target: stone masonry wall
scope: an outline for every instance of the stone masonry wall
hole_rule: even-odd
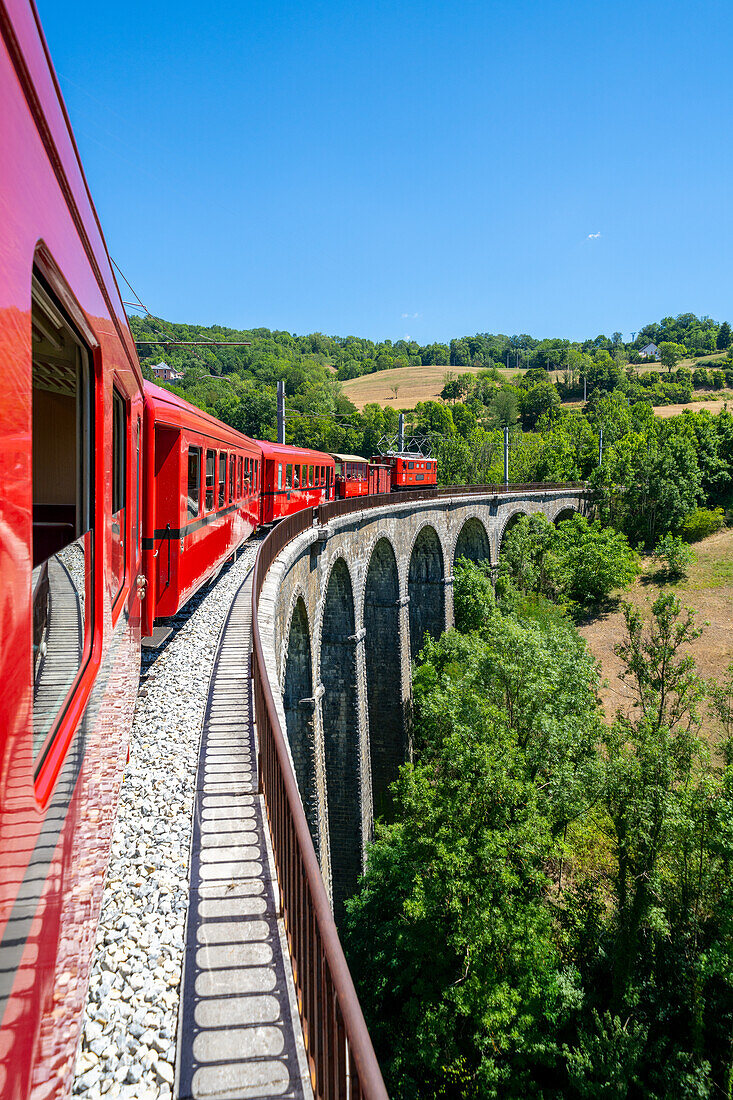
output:
[[[411,632],[438,632],[453,622],[452,569],[456,554],[479,560],[487,554],[496,565],[504,531],[519,515],[543,512],[552,522],[563,512],[585,510],[584,490],[547,490],[473,497],[456,496],[369,509],[334,519],[325,528],[313,528],[299,536],[282,551],[268,573],[260,599],[259,622],[265,657],[284,733],[288,730],[296,777],[309,768],[301,788],[326,884],[338,915],[362,865],[373,827],[375,800],[378,810],[386,787],[410,752],[407,735],[410,697]],[[302,664],[306,653],[311,661],[310,677]],[[294,698],[301,686],[310,693],[301,700]],[[310,633],[310,648],[302,636],[304,624]]]

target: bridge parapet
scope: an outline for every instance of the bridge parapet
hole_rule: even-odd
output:
[[[362,1081],[360,1096],[386,1096],[339,944],[331,909],[339,920],[363,864],[374,821],[400,764],[409,758],[410,659],[420,650],[426,633],[436,636],[453,622],[452,570],[456,555],[497,563],[504,533],[517,515],[541,512],[552,522],[565,512],[584,511],[587,493],[583,485],[543,485],[460,487],[336,502],[295,515],[279,525],[262,545],[255,573],[253,669],[262,781],[269,814],[285,916],[312,1071],[319,1081],[330,1079],[329,1059],[343,1060],[343,1071]],[[356,1028],[346,1045],[319,1035],[332,1013],[342,1013],[342,1026]],[[347,1095],[337,1089],[321,1091],[326,1097]]]

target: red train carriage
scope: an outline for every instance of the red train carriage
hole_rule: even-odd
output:
[[[378,456],[372,458],[372,463],[386,464],[390,467],[391,475],[391,491],[402,491],[414,488],[424,488],[437,485],[437,460],[416,454],[404,453]]]
[[[0,1092],[4,1100],[63,1097],[70,1088],[111,836],[138,680],[140,615],[139,536],[142,380],[123,308],[36,12],[25,0],[0,0],[0,147],[2,151],[2,199],[0,206],[0,617]]]
[[[369,461],[361,456],[338,454],[332,454],[335,464],[336,497],[341,498],[348,498],[358,496],[367,496],[370,492]]]
[[[269,524],[306,507],[312,507],[334,499],[334,461],[332,456],[316,451],[258,440],[263,455],[264,473],[262,484],[261,519],[262,524]]]
[[[153,633],[155,619],[174,615],[258,526],[260,485],[262,474],[262,453],[260,445],[163,388],[145,382],[145,433],[143,559],[148,585],[143,612],[143,633],[159,644],[162,632]]]
[[[391,467],[379,461],[373,459],[369,464],[369,491],[370,495],[389,493],[391,490]]]

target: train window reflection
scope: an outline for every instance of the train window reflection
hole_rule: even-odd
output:
[[[226,489],[226,475],[227,457],[225,453],[220,453],[219,458],[219,475],[218,498],[218,507],[222,507],[225,503]]]
[[[214,494],[215,490],[214,486],[216,466],[216,452],[213,450],[207,450],[206,459],[206,478],[205,501],[205,507],[206,511],[211,511],[214,507]]]
[[[111,571],[117,582],[117,592],[121,589],[125,579],[126,545],[126,513],[127,461],[128,420],[125,398],[113,387],[112,446],[112,512],[111,535]]]
[[[33,756],[38,758],[65,706],[86,657],[91,650],[92,608],[92,390],[93,380],[90,353],[41,279],[34,276],[32,288],[32,477],[33,506],[32,635],[33,650]],[[119,453],[125,442],[118,438],[113,463],[113,504],[119,514],[124,503],[124,464],[121,471]]]
[[[189,447],[188,454],[187,512],[189,518],[194,519],[198,516],[200,503],[201,456],[201,448],[195,447]]]

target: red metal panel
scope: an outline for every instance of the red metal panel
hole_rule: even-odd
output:
[[[4,489],[0,527],[0,627],[4,644],[0,648],[0,985],[0,1087],[4,1100],[21,1100],[33,1092],[48,1098],[64,1096],[70,1086],[120,779],[125,760],[139,664],[138,540],[127,538],[124,585],[118,596],[120,565],[112,524],[112,381],[127,399],[130,424],[142,414],[141,377],[124,313],[34,10],[22,0],[0,4],[0,146],[4,152],[0,209],[0,477]],[[94,604],[94,630],[86,629],[88,659],[63,708],[42,765],[36,770],[33,754],[31,571],[32,567],[31,288],[34,259],[60,309],[68,315],[92,353],[91,395],[96,448],[91,461],[94,527],[85,539],[85,561],[93,560],[85,606],[88,626]]]

